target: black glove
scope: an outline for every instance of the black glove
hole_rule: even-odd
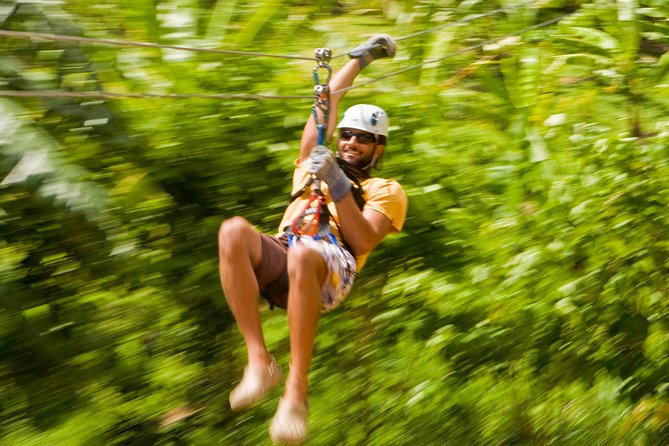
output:
[[[375,34],[366,42],[360,45],[348,53],[349,57],[358,59],[361,68],[363,68],[376,59],[390,57],[394,57],[396,49],[396,45],[393,39],[387,34]]]

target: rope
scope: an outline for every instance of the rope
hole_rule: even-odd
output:
[[[225,93],[215,94],[169,94],[135,93],[82,92],[43,91],[39,92],[23,91],[0,91],[0,97],[29,97],[106,99],[129,98],[156,98],[189,99],[193,98],[208,99],[227,99],[256,100],[277,99],[281,100],[290,99],[312,99],[312,96],[292,95],[229,94]],[[559,21],[576,12],[570,12],[538,24],[527,27],[515,32],[501,37],[490,39],[456,51],[439,58],[427,60],[421,63],[399,70],[345,88],[330,92],[330,94],[338,94],[376,82],[431,64],[480,48],[484,46],[510,37],[519,35],[532,30],[539,29]],[[183,49],[188,47],[165,46],[153,44],[145,44],[138,42],[131,42],[131,44],[149,45],[153,47],[163,47]],[[228,52],[225,50],[191,49],[198,51],[205,51]],[[17,32],[0,30],[0,35]],[[75,39],[83,39],[85,38],[74,38],[70,36],[59,36]],[[417,34],[402,37],[404,40]],[[298,58],[295,56],[276,56],[283,57]],[[19,33],[23,35],[36,33]],[[306,60],[316,60],[314,57]],[[97,39],[86,39],[88,41]],[[275,57],[258,53],[266,56]]]
[[[316,58],[291,55],[281,55],[244,51],[189,47],[185,46],[160,44],[146,42],[130,41],[115,39],[111,39],[91,38],[47,33],[15,31],[7,30],[0,30],[0,36],[16,38],[71,42],[120,46],[141,47],[159,49],[171,49],[184,51],[210,53],[217,54],[226,54],[256,57],[263,57],[287,59],[316,61]],[[397,38],[394,40],[399,41],[406,40],[423,34],[430,33],[443,28],[455,26],[473,21],[482,18],[491,16],[499,13],[528,6],[537,0],[531,0],[510,8],[500,8],[485,13],[468,16],[462,19],[436,26],[432,28]],[[337,58],[347,56],[347,52],[331,58]]]
[[[507,38],[519,35],[532,30],[544,27],[559,21],[568,16],[574,14],[574,12],[570,12],[546,21],[520,30],[502,37],[490,39],[468,47],[458,50],[436,59],[431,59],[415,65],[399,70],[387,74],[367,81],[361,82],[355,85],[334,91],[330,94],[339,94],[366,85],[404,73],[424,66],[430,64],[436,63],[463,53],[471,51],[492,43],[500,41]]]
[[[312,99],[312,96],[286,95],[236,94],[165,94],[143,93],[125,93],[99,92],[76,92],[54,91],[22,91],[0,90],[0,97],[67,98],[100,99],[108,99],[131,98],[139,99],[146,98],[192,99],[237,99],[244,100],[291,99]]]
[[[60,41],[121,46],[128,46],[165,49],[172,49],[185,51],[198,52],[221,54],[229,54],[258,57],[267,57],[289,59],[306,60],[315,61],[313,57],[309,58],[305,57],[288,55],[277,55],[254,52],[201,48],[158,44],[145,42],[129,41],[113,39],[86,38],[82,37],[53,34],[4,30],[0,30],[0,36],[30,39],[39,39],[55,41]]]

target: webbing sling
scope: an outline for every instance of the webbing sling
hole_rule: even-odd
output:
[[[289,204],[301,196],[311,188],[313,189],[307,203],[299,215],[287,229],[289,237],[289,245],[292,245],[295,235],[309,235],[316,239],[324,238],[339,246],[336,238],[330,230],[329,221],[333,222],[339,233],[344,247],[350,252],[355,255],[354,251],[346,241],[340,226],[329,211],[320,187],[320,182],[315,176],[311,175],[302,188],[290,196]],[[337,158],[338,163],[352,183],[351,192],[358,207],[362,211],[366,202],[363,188],[354,171],[359,175],[367,177],[366,173],[356,168],[342,159]],[[312,214],[314,216],[305,226],[304,219]]]

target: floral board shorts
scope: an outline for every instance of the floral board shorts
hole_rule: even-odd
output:
[[[314,240],[311,236],[292,237],[290,242],[284,237],[277,238],[262,234],[262,250],[263,260],[256,271],[261,294],[267,299],[271,306],[287,308],[288,289],[289,285],[286,266],[287,250],[295,244],[301,244],[319,252],[322,256],[328,268],[328,273],[321,287],[321,312],[326,312],[334,309],[344,301],[351,289],[357,275],[357,265],[354,257],[350,252],[336,244],[324,239]]]

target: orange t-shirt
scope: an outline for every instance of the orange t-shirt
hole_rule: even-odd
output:
[[[361,182],[365,204],[364,209],[372,209],[381,213],[389,219],[392,225],[392,232],[401,232],[404,223],[408,206],[408,198],[398,181],[380,178],[369,178]],[[287,206],[279,227],[279,234],[283,234],[286,227],[290,226],[303,210],[310,196],[311,190],[309,189]],[[296,167],[293,176],[292,194],[297,193],[310,178],[308,171],[310,160],[300,163],[298,159],[295,163]],[[321,182],[321,189],[326,198],[326,203],[331,214],[336,223],[330,221],[330,229],[340,243],[342,243],[342,238],[337,227],[339,221],[335,204],[331,200],[327,191],[327,184]],[[356,256],[358,271],[360,271],[366,261],[368,254]]]

